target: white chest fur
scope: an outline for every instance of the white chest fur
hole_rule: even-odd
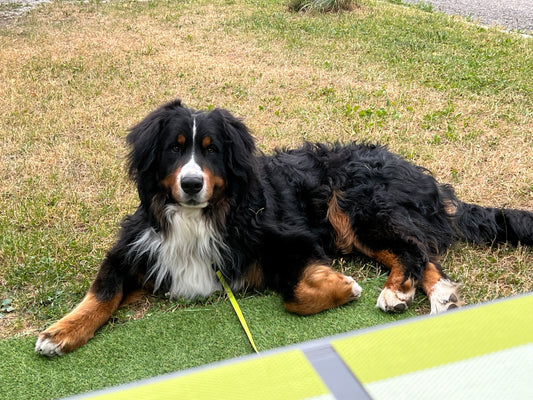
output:
[[[168,230],[164,232],[157,232],[152,228],[145,230],[131,246],[130,253],[134,258],[145,254],[149,257],[150,266],[147,272],[147,279],[153,278],[155,283],[155,291],[159,288],[165,279],[170,278],[170,296],[191,298],[208,296],[221,288],[212,265],[220,265],[222,261],[220,249],[225,246],[220,234],[210,220],[204,217],[202,209],[192,208],[185,208],[174,205],[168,205],[165,211],[167,222]]]

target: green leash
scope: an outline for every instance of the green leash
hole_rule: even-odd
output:
[[[233,293],[223,277],[221,272],[217,269],[216,273],[230,301],[248,338],[248,339],[252,346],[255,352],[258,353],[258,351],[253,339],[251,333],[245,320],[241,310],[237,302]]]

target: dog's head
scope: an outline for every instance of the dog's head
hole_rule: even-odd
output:
[[[204,208],[230,196],[236,196],[238,192],[245,189],[255,173],[255,147],[253,139],[244,123],[225,110],[219,108],[209,112],[199,112],[183,106],[181,101],[177,100],[160,107],[151,113],[131,130],[126,140],[131,146],[128,160],[130,177],[136,182],[142,206],[150,207],[155,195],[164,195],[170,201],[189,208]]]

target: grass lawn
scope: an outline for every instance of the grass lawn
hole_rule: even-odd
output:
[[[36,332],[62,316],[82,298],[94,276],[103,255],[114,240],[120,218],[136,209],[137,201],[134,186],[126,179],[124,138],[128,129],[161,103],[180,96],[189,107],[204,109],[223,106],[244,119],[255,135],[259,149],[267,153],[277,146],[291,146],[306,141],[376,141],[431,170],[440,181],[454,184],[460,199],[485,205],[533,209],[533,38],[479,27],[462,19],[392,2],[361,0],[352,11],[336,13],[292,13],[282,0],[92,1],[84,2],[56,1],[42,6],[0,30],[0,210],[0,398],[40,399],[62,396],[247,353],[251,350],[228,302],[222,296],[192,303],[151,298],[138,307],[120,310],[87,346],[61,359],[46,360],[32,353]],[[301,318],[286,313],[278,296],[270,293],[241,293],[240,302],[260,350],[428,312],[428,302],[419,295],[412,310],[402,315],[386,315],[373,307],[385,277],[376,265],[363,258],[354,261],[338,260],[337,266],[363,284],[364,294],[362,300],[316,316]],[[465,301],[475,303],[529,291],[533,288],[533,250],[499,245],[489,250],[462,243],[447,254],[443,263],[450,276],[462,282]]]

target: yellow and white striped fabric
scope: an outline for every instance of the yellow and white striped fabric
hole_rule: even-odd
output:
[[[533,295],[528,295],[444,314],[436,317],[416,319],[412,322],[400,323],[391,327],[333,341],[332,345],[362,383],[373,399],[390,399],[393,392],[395,400],[406,399],[412,400],[417,399],[533,399]]]

